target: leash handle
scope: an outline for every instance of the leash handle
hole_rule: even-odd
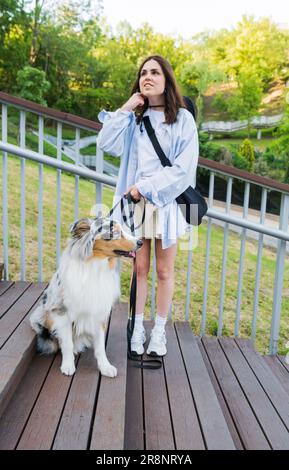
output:
[[[131,195],[131,193],[128,193],[127,195],[122,198],[120,202],[121,204],[121,209],[122,217],[125,223],[130,230],[133,235],[135,235],[135,230],[142,226],[144,222],[145,218],[145,214],[146,208],[145,203],[144,205],[141,223],[135,227],[134,222],[134,209],[133,204],[136,204],[141,201],[139,200],[134,199]],[[129,215],[128,218],[125,212],[124,203],[123,199],[127,199],[128,203],[129,211]]]

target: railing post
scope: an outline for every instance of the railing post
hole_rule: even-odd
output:
[[[223,322],[223,311],[224,307],[225,287],[226,276],[227,260],[228,242],[229,230],[229,223],[225,222],[223,247],[222,264],[221,286],[220,295],[219,313],[218,320],[218,328],[217,335],[218,337],[222,336]],[[232,188],[233,180],[230,176],[227,183],[226,206],[226,213],[229,214],[230,210],[232,194]]]
[[[234,333],[235,337],[239,337],[239,329],[241,314],[242,293],[243,281],[243,273],[245,253],[246,235],[247,230],[244,227],[242,230],[241,240],[240,259],[239,263],[238,280],[238,289],[237,298],[236,313]],[[247,181],[245,184],[244,200],[243,207],[243,217],[246,221],[247,217],[248,219],[249,203],[250,185]]]
[[[207,227],[206,250],[205,268],[204,281],[204,291],[203,298],[202,315],[201,332],[201,336],[205,335],[206,326],[207,304],[208,290],[209,272],[210,252],[211,230],[212,222],[212,218],[208,216],[207,221]],[[208,207],[211,208],[213,207],[214,195],[214,185],[215,177],[214,172],[210,171],[209,192]]]
[[[61,170],[57,170],[57,194],[56,199],[57,197],[56,206],[56,264],[58,270],[60,260],[61,252],[61,174]],[[57,121],[57,160],[60,161],[62,160],[62,123]]]
[[[278,345],[280,326],[280,321],[282,298],[283,283],[284,273],[284,268],[286,253],[286,240],[278,240],[278,247],[276,265],[274,288],[273,305],[271,328],[270,345],[270,355],[276,355],[278,351]],[[281,201],[279,228],[282,230],[287,231],[288,226],[289,208],[289,195],[283,194],[282,192]]]
[[[25,158],[21,158],[21,209],[20,213],[21,221],[21,245],[20,249],[21,253],[21,281],[26,281],[26,249],[25,251],[26,243],[26,200],[25,196],[26,192],[26,176],[25,172],[26,162]],[[26,141],[26,115],[25,111],[20,111],[20,148],[25,149]]]
[[[9,280],[9,266],[8,243],[8,161],[7,152],[3,152],[2,177],[2,214],[3,236],[3,251],[4,273],[4,280]],[[8,121],[7,118],[7,105],[2,104],[2,139],[3,143],[7,143],[7,125]]]
[[[256,336],[258,308],[260,287],[261,267],[262,263],[263,241],[264,237],[262,233],[259,233],[258,249],[256,270],[255,281],[254,299],[253,310],[252,329],[251,336],[251,340],[255,343]],[[267,189],[263,187],[262,191],[261,206],[260,220],[260,224],[265,224],[266,211],[267,199]]]
[[[96,163],[96,172],[103,174],[103,151],[98,147],[97,146]],[[102,196],[103,189],[103,184],[100,182],[96,182],[96,204],[100,206],[102,203],[103,194]],[[97,213],[96,216],[98,215]]]
[[[79,176],[75,174],[75,186],[74,207],[74,219],[77,220],[79,216]],[[74,146],[75,152],[75,164],[79,166],[80,160],[80,129],[76,127],[75,132],[75,148]]]
[[[43,168],[43,164],[39,164],[38,172],[39,176],[38,206],[38,281],[41,282],[43,281],[43,172],[44,174]],[[38,116],[38,151],[41,156],[44,152],[44,120],[43,116]]]

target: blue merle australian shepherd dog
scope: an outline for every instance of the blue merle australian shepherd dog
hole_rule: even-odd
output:
[[[95,219],[83,218],[71,225],[71,236],[62,255],[59,268],[53,276],[49,285],[44,292],[40,301],[40,305],[34,310],[30,318],[30,322],[33,329],[37,334],[38,351],[44,354],[56,352],[60,347],[62,354],[61,373],[71,376],[75,371],[74,355],[80,352],[86,347],[93,347],[98,366],[101,374],[109,377],[114,377],[118,374],[116,368],[108,361],[105,350],[105,332],[111,309],[113,305],[120,295],[119,278],[116,268],[116,259],[121,256],[134,257],[136,251],[142,246],[143,242],[125,232],[120,224],[107,218],[99,218]]]

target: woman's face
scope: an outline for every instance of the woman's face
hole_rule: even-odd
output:
[[[161,68],[161,67],[157,61],[153,59],[151,59],[143,65],[143,68],[141,69],[139,82],[140,92],[149,98],[150,97],[164,94],[165,84],[165,77]]]

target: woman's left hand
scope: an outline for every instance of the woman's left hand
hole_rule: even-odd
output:
[[[129,193],[130,193],[133,198],[138,201],[140,200],[142,196],[140,192],[138,190],[136,186],[135,185],[128,188],[128,190],[123,194],[126,195]]]

